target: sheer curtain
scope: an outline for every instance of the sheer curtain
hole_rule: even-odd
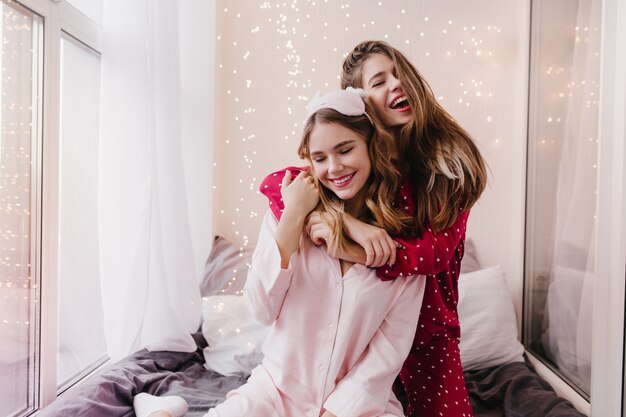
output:
[[[575,24],[569,34],[573,46],[571,55],[565,55],[560,63],[567,74],[560,91],[564,94],[565,116],[561,128],[562,141],[557,163],[556,180],[555,218],[551,266],[551,280],[548,290],[546,306],[546,329],[542,339],[547,356],[556,364],[561,372],[588,394],[590,390],[591,356],[591,331],[596,222],[597,161],[599,70],[601,0],[579,0]]]
[[[98,164],[100,101],[100,56],[82,43],[64,35],[60,39],[61,55],[59,166],[58,287],[57,387],[61,390],[107,359],[105,334],[103,326],[98,219]]]
[[[104,3],[102,77],[102,111],[100,161],[100,195],[101,269],[103,288],[105,328],[110,356],[115,359],[142,347],[158,350],[192,351],[196,348],[190,334],[198,329],[201,305],[197,281],[183,165],[181,134],[179,57],[178,52],[178,2],[108,0]]]

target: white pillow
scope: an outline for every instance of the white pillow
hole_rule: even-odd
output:
[[[461,329],[461,337],[459,345],[463,367],[465,371],[491,367],[513,362],[523,362],[524,347],[517,339],[518,332],[513,300],[509,292],[504,278],[504,274],[500,266],[495,266],[469,273],[460,275],[458,286],[459,290],[459,297],[458,310]]]
[[[202,332],[209,345],[202,350],[206,362],[205,367],[223,375],[249,375],[252,369],[260,363],[263,357],[262,352],[262,345],[269,328],[254,320],[246,307],[242,296],[236,295],[216,295],[203,298],[202,313],[203,317]]]

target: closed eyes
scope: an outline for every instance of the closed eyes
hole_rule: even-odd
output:
[[[313,156],[312,161],[316,163],[321,163],[323,162],[328,158],[320,156],[318,157],[314,157]],[[343,155],[347,154],[353,150],[353,147],[349,147],[349,148],[342,149],[338,151],[337,152],[342,155]]]

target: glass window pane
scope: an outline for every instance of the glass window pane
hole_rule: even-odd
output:
[[[103,4],[103,0],[65,0],[70,4],[82,13],[92,20],[102,26]]]
[[[38,196],[37,172],[39,129],[38,119],[41,102],[39,92],[41,80],[41,52],[42,21],[39,16],[13,2],[2,0],[0,4],[0,32],[2,36],[0,97],[0,346],[0,415],[23,415],[34,408],[37,391],[36,375],[38,352],[38,309],[39,290],[37,269],[38,257],[38,232],[37,228]]]
[[[594,262],[598,133],[598,96],[600,76],[600,14],[601,0],[583,0],[573,3],[568,0],[541,0],[533,2],[529,128],[526,269],[525,325],[524,340],[527,347],[567,380],[582,394],[588,397],[590,391],[592,298]]]
[[[99,264],[98,201],[98,164],[100,81],[100,56],[87,47],[65,35],[61,42],[61,123],[60,156],[59,283],[59,323],[57,384],[61,390],[106,359],[106,344],[104,336]]]

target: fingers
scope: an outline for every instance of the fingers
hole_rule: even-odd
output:
[[[326,241],[327,235],[325,227],[323,224],[316,224],[311,227],[311,231],[309,235],[314,244],[318,246],[324,244]]]
[[[308,216],[305,228],[308,235],[311,236],[311,231],[314,226],[321,223],[321,217],[319,213],[319,211],[312,211]]]
[[[390,250],[390,254],[388,262],[389,265],[392,266],[395,264],[396,260],[397,243],[392,239],[388,236],[387,242],[388,242]]]
[[[386,264],[393,265],[396,260],[397,243],[383,230],[379,230],[378,232],[368,238],[362,245],[366,255],[366,266],[373,267],[379,267]]]
[[[305,178],[310,175],[309,174],[308,171],[307,171],[301,170],[303,171],[300,171],[296,178]]]
[[[372,242],[372,246],[374,250],[374,258],[371,266],[373,267],[377,267],[381,265],[381,258],[383,257],[383,253],[382,248],[379,241],[378,242],[377,240]]]
[[[292,175],[291,171],[287,170],[286,170],[282,181],[282,185],[283,187],[287,186],[292,183]],[[301,170],[297,176],[293,179],[293,181],[295,181],[299,179],[303,179],[308,177],[311,181],[313,179],[312,178],[309,173],[308,170]]]
[[[330,230],[328,225],[323,222],[321,214],[319,211],[313,211],[309,216],[309,218],[306,227],[309,236],[313,243],[319,246],[326,243],[330,235]]]
[[[373,263],[375,256],[375,252],[371,242],[370,242],[363,247],[366,253],[366,266],[370,267]]]
[[[286,170],[285,174],[282,180],[282,185],[283,189],[288,186],[291,182],[291,172],[288,170]]]
[[[321,246],[325,241],[314,231],[311,235],[310,237],[313,244],[317,246]]]
[[[308,170],[302,170],[296,177],[293,181],[296,182],[296,181],[301,182],[306,182],[312,185],[314,184],[314,179],[312,175],[310,174]]]
[[[383,265],[388,262],[391,252],[386,240],[385,239],[381,240],[377,240],[374,245],[376,251],[376,255],[373,266],[375,267],[379,267]]]

